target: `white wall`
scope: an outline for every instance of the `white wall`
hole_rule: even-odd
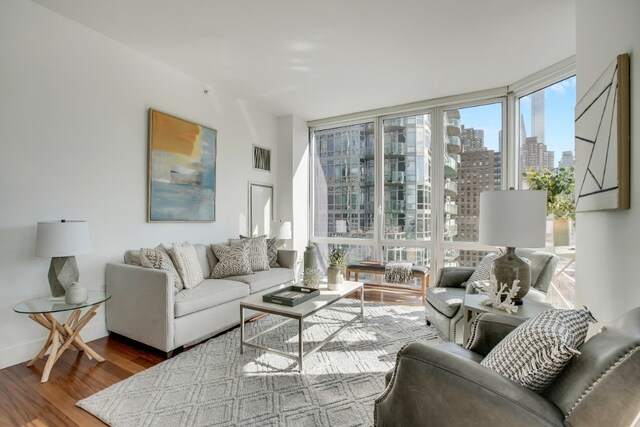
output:
[[[77,258],[82,282],[92,290],[103,287],[105,263],[120,260],[125,249],[153,246],[174,241],[217,242],[247,231],[247,181],[275,182],[274,174],[251,170],[251,147],[253,143],[272,148],[272,168],[278,170],[276,118],[214,89],[207,96],[203,92],[203,83],[35,4],[22,0],[3,0],[0,8],[0,368],[32,358],[42,344],[47,332],[25,316],[14,313],[12,307],[20,301],[49,293],[47,274],[49,259],[34,257],[36,221],[66,218],[89,220],[93,252]],[[218,130],[217,167],[217,217],[215,223],[195,224],[146,224],[147,176],[147,110],[151,107],[214,128]],[[105,335],[103,310],[85,330],[84,337],[90,339]]]
[[[640,276],[637,265],[640,253],[640,173],[640,157],[637,153],[640,148],[640,27],[637,22],[640,15],[640,2],[636,0],[617,0],[613,3],[599,0],[584,0],[576,2],[576,41],[577,95],[578,101],[598,77],[619,53],[630,52],[631,88],[631,210],[577,214],[576,242],[577,256],[576,268],[577,300],[579,304],[588,305],[601,323],[611,320],[626,310],[640,305]]]

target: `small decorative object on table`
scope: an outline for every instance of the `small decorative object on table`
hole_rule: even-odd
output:
[[[320,294],[320,290],[306,287],[296,286],[294,285],[263,295],[263,301],[292,307],[302,303]]]
[[[508,313],[517,313],[518,308],[514,300],[520,288],[518,279],[514,280],[512,286],[505,283],[499,284],[494,274],[491,274],[488,286],[480,286],[476,287],[479,293],[488,297],[488,298],[480,303],[487,306],[492,306],[498,309],[504,310]]]
[[[339,284],[343,283],[344,279],[344,275],[347,263],[348,250],[338,245],[331,250],[329,258],[330,262],[330,265],[327,272],[327,281],[329,290],[337,290]]]
[[[83,287],[75,280],[70,287],[66,289],[65,298],[65,302],[68,304],[78,304],[83,303],[87,300],[88,294],[87,289]]]
[[[304,285],[309,288],[318,289],[320,285],[321,279],[321,272],[315,267],[310,268],[305,268],[304,272],[303,281]]]

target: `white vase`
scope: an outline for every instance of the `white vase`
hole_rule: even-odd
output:
[[[88,293],[86,288],[80,286],[79,282],[73,282],[71,286],[66,289],[65,296],[65,302],[68,304],[78,304],[82,303],[86,301],[88,297]]]

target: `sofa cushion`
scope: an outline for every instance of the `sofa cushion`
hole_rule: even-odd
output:
[[[267,253],[267,249],[266,234],[261,236],[258,236],[249,238],[229,239],[229,244],[241,240],[245,240],[249,242],[249,259],[251,266],[253,272],[261,271],[269,269],[269,261]]]
[[[165,249],[170,256],[177,271],[181,278],[186,289],[194,288],[202,282],[204,277],[200,261],[196,250],[192,244],[186,241],[181,244],[174,243],[173,246]]]
[[[241,282],[249,285],[251,294],[267,289],[271,287],[292,281],[294,277],[294,272],[292,269],[282,268],[273,268],[269,270],[260,271],[250,275],[231,276],[226,279]]]
[[[230,242],[229,246],[223,245],[212,245],[212,249],[215,255],[219,260],[212,270],[211,278],[224,278],[230,276],[249,274],[253,273],[249,259],[249,241],[245,240]]]
[[[503,339],[485,358],[481,364],[522,385],[534,391],[540,392],[553,382],[565,366],[575,354],[579,354],[578,348],[583,344],[586,337],[589,322],[595,321],[589,311],[585,309],[576,310],[550,309],[528,320],[519,326]]]
[[[138,250],[127,250],[124,255],[124,261],[126,264],[138,266],[142,266],[140,258],[140,251]]]
[[[161,245],[155,248],[140,248],[140,258],[142,267],[158,269],[159,270],[166,271],[174,285],[174,293],[178,292],[184,288],[184,285],[181,278],[176,269],[169,255]]]
[[[464,288],[427,287],[426,300],[438,311],[449,318],[452,318],[459,310],[464,298],[465,292]]]
[[[206,245],[198,243],[193,244],[203,273],[203,277],[206,278],[210,277],[211,273],[211,268],[209,258],[210,258],[209,251],[213,256],[213,253],[210,245]]]
[[[229,302],[249,295],[249,286],[241,282],[221,279],[206,279],[195,288],[182,290],[175,295],[174,300],[174,315],[176,318],[205,309]]]
[[[269,262],[270,268],[275,268],[282,267],[277,263],[278,253],[277,241],[275,237],[267,240],[267,255]]]

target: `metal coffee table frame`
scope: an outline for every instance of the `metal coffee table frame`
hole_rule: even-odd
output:
[[[240,352],[244,354],[244,346],[252,347],[287,358],[297,360],[299,372],[302,372],[304,359],[317,351],[344,329],[359,319],[364,320],[364,290],[362,282],[345,281],[337,291],[330,291],[326,289],[321,289],[321,294],[297,306],[290,307],[261,301],[261,296],[251,297],[245,299],[240,302],[241,332],[240,343]],[[303,320],[321,310],[329,308],[333,303],[358,290],[360,291],[360,313],[330,308],[332,310],[354,315],[354,318],[348,321],[311,349],[304,351],[303,332]],[[299,341],[297,354],[285,352],[257,344],[254,341],[261,336],[293,320],[298,320],[298,329]],[[246,337],[245,330],[245,308],[266,313],[287,317],[288,319],[273,326],[251,337]]]

